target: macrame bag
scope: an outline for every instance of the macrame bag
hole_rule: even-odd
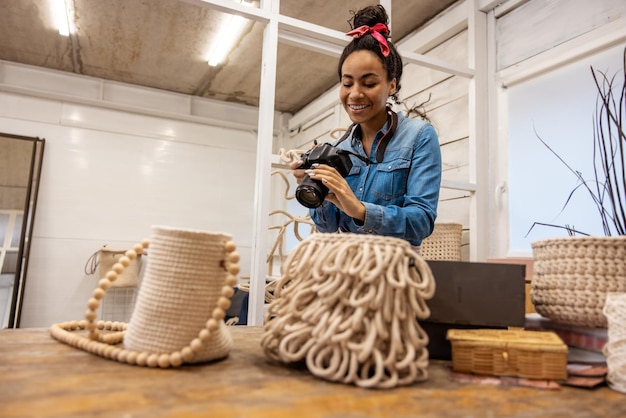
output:
[[[127,250],[109,248],[104,244],[98,251],[94,252],[85,265],[85,274],[92,275],[97,272],[99,279],[103,277],[109,272],[122,256],[124,256]],[[136,287],[139,285],[139,274],[141,266],[141,262],[142,254],[138,254],[130,263],[110,286],[115,288]]]
[[[429,339],[417,320],[429,318],[430,312],[425,302],[434,295],[435,283],[429,266],[407,241],[397,238],[345,233],[330,234],[317,232],[304,240],[290,253],[281,269],[282,275],[276,286],[274,301],[270,303],[261,344],[266,357],[284,363],[304,362],[313,375],[327,380],[371,388],[389,388],[427,380],[428,352],[426,348]]]
[[[100,281],[87,305],[85,320],[54,324],[51,328],[51,335],[62,342],[103,357],[131,364],[153,367],[175,367],[185,363],[196,363],[220,359],[227,356],[232,346],[232,338],[223,320],[237,281],[239,256],[229,235],[224,234],[157,226],[153,227],[151,239],[135,246],[124,255]],[[105,293],[124,269],[150,245],[150,254],[141,285],[138,291],[137,301],[129,323],[96,321],[96,311]]]

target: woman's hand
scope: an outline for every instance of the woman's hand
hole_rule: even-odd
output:
[[[303,169],[297,169],[302,165],[303,161],[301,160],[297,160],[290,163],[290,168],[292,169],[292,173],[294,176],[298,185],[299,184],[301,183],[305,175],[305,170]]]
[[[361,201],[356,197],[347,182],[335,168],[324,164],[321,164],[306,170],[295,170],[294,175],[298,179],[295,173],[297,171],[301,171],[305,174],[309,175],[311,179],[321,181],[330,190],[325,200],[329,201],[337,206],[341,210],[353,218],[362,221],[365,219],[365,208]],[[298,182],[300,184],[301,177]]]

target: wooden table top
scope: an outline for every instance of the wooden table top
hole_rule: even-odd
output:
[[[234,340],[234,347],[227,359],[207,364],[184,366],[177,369],[154,369],[123,364],[87,353],[54,340],[45,329],[0,330],[0,417],[176,417],[255,417],[288,418],[425,417],[626,417],[626,396],[605,386],[591,390],[567,387],[552,390],[489,384],[467,383],[451,378],[449,362],[431,361],[429,367],[429,380],[406,387],[385,390],[360,388],[321,380],[313,376],[303,367],[288,366],[271,362],[264,356],[260,346],[262,327],[230,327]]]

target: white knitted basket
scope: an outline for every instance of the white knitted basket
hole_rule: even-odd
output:
[[[602,312],[608,292],[626,292],[626,235],[616,237],[570,237],[547,239],[532,243],[534,262],[530,296],[537,312],[555,322],[580,326],[607,328],[606,318]]]
[[[124,345],[128,350],[163,353],[179,350],[193,340],[204,327],[218,301],[227,273],[224,267],[225,254],[224,246],[230,239],[229,235],[159,227],[154,227],[150,246],[150,255],[134,309],[124,339]],[[208,361],[226,356],[232,347],[232,339],[224,322],[220,320],[218,329],[212,333],[211,344],[205,344],[202,350],[195,354],[193,362]]]
[[[607,382],[611,388],[622,393],[626,393],[626,293],[608,293],[603,311],[607,318],[608,324],[608,341],[603,350],[607,360]]]
[[[98,355],[125,363],[154,367],[175,367],[185,363],[195,363],[216,360],[227,356],[232,346],[232,338],[223,320],[237,281],[239,255],[235,251],[235,246],[227,234],[155,226],[150,240],[138,245],[126,253],[100,281],[87,305],[85,320],[54,324],[51,328],[51,335],[62,342]],[[149,244],[150,252],[144,276],[139,289],[136,305],[128,324],[116,322],[95,321],[97,309],[106,292],[123,271]],[[89,333],[87,337],[71,332],[86,329]]]

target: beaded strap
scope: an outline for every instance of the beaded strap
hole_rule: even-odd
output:
[[[84,320],[53,324],[50,329],[52,337],[69,345],[102,357],[134,365],[166,368],[179,366],[184,363],[193,361],[196,353],[200,352],[218,330],[221,322],[225,316],[225,311],[230,307],[232,298],[240,269],[238,264],[240,257],[236,251],[236,245],[231,240],[225,244],[224,249],[227,254],[227,276],[217,303],[205,325],[188,345],[179,350],[168,353],[150,353],[124,349],[115,345],[121,343],[128,325],[124,322],[96,321],[98,308],[107,291],[128,265],[148,248],[150,241],[146,239],[126,252],[98,284],[87,304],[87,309]],[[87,337],[70,332],[76,330],[88,330]],[[101,330],[113,331],[109,333],[100,333]]]

